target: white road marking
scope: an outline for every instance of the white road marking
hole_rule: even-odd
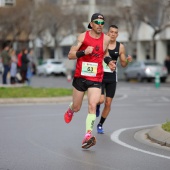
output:
[[[131,129],[145,128],[148,127],[157,126],[155,125],[148,125],[146,126],[142,126],[127,128],[120,129],[112,133],[111,138],[112,140],[118,144],[133,150],[145,153],[151,155],[163,158],[170,159],[170,157],[168,156],[163,155],[155,153],[140,149],[136,147],[130,145],[121,141],[119,138],[120,134],[125,131]]]
[[[162,100],[166,102],[170,102],[170,98],[169,100],[168,98],[163,96],[162,99]]]

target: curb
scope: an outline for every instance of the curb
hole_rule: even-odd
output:
[[[71,100],[71,97],[59,97],[55,98],[14,98],[4,99],[0,99],[0,104],[10,104],[25,103],[53,103],[62,102],[66,101]]]
[[[54,103],[67,102],[72,100],[72,96],[67,96],[63,97],[58,97],[42,98],[11,98],[7,99],[9,98],[4,98],[0,99],[0,104],[16,104],[23,103],[21,104],[28,103],[35,103],[33,104],[37,103],[35,104],[40,103]],[[87,98],[86,94],[84,97],[84,100],[88,99]]]
[[[72,100],[72,96],[60,96],[62,97],[57,97],[41,98],[0,98],[0,104],[19,104],[19,103],[21,104],[28,103],[32,104],[33,102],[34,104],[37,103],[35,104],[40,103],[56,103],[67,102],[71,102]],[[120,98],[123,96],[121,95],[116,95],[115,98]],[[83,100],[87,100],[87,96],[85,93]]]
[[[161,127],[162,125],[159,125],[151,129],[150,130],[147,135],[148,135],[148,138],[152,141],[157,143],[163,146],[165,146],[170,147],[170,133],[162,129],[162,127]]]

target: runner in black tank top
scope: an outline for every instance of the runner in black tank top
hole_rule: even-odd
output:
[[[105,71],[104,69],[104,73],[103,82],[117,82],[117,71],[111,72],[107,72],[107,70]],[[117,64],[117,60],[119,56],[119,53],[120,43],[116,41],[116,45],[115,49],[108,49],[110,55],[113,61],[114,60]]]
[[[115,94],[117,81],[117,70],[113,72],[110,70],[106,64],[104,64],[104,75],[102,83],[102,92],[100,100],[100,102],[97,106],[96,112],[96,116],[98,117],[100,113],[100,104],[104,103],[105,100],[105,105],[103,110],[102,113],[101,118],[97,126],[97,132],[103,135],[104,131],[102,126],[106,119],[109,114],[111,107],[112,100]],[[118,35],[118,27],[114,25],[111,25],[109,28],[108,34],[110,37],[110,43],[108,49],[110,57],[111,57],[117,64],[118,56],[122,67],[126,67],[128,64],[128,62],[131,62],[133,57],[129,56],[126,59],[124,45],[119,42],[116,41],[116,39]]]

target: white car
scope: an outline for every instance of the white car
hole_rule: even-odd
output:
[[[3,71],[3,65],[0,61],[0,73],[4,72]]]
[[[65,76],[66,74],[66,69],[64,63],[61,61],[59,61],[55,59],[47,59],[43,61],[41,65],[37,66],[37,74],[39,75],[43,75],[47,76],[53,74],[60,74]]]

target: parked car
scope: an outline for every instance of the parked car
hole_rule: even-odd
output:
[[[64,63],[61,61],[59,61],[55,59],[47,59],[43,61],[42,60],[42,64],[38,66],[37,67],[37,74],[39,75],[43,75],[47,76],[53,74],[59,74],[66,75],[66,69]]]
[[[131,79],[136,79],[140,82],[144,81],[142,80],[147,80],[149,82],[155,79],[156,73],[158,73],[160,77],[161,82],[165,82],[167,78],[168,74],[166,67],[159,63],[153,60],[148,60],[144,61],[136,61],[130,64],[124,72],[125,80],[128,81]]]
[[[0,73],[4,72],[3,71],[3,65],[1,61],[0,63]]]

